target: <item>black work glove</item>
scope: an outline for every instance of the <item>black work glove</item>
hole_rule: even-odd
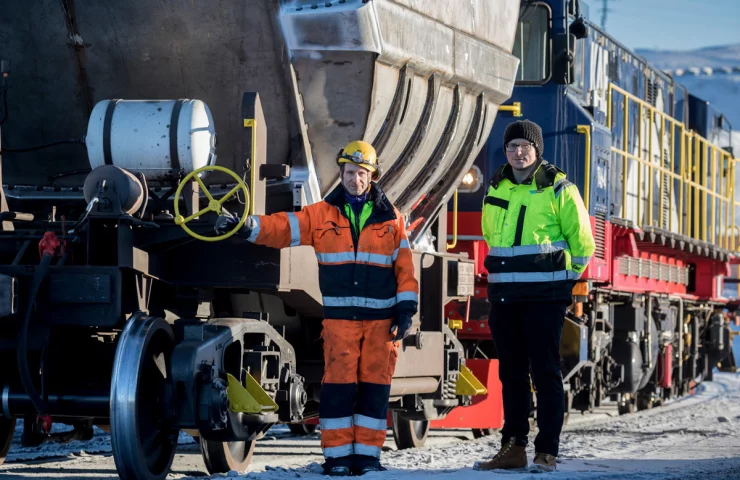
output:
[[[405,339],[409,334],[409,330],[412,325],[412,316],[405,314],[400,314],[392,320],[392,322],[390,331],[391,335],[396,327],[397,329],[394,341],[399,341]]]
[[[223,235],[234,229],[236,225],[240,222],[240,218],[236,214],[225,213],[219,216],[214,226],[214,231],[219,235]],[[251,234],[251,230],[249,218],[237,234],[246,238]]]

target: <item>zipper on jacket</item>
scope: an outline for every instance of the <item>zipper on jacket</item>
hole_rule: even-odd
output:
[[[359,230],[359,224],[353,225],[352,224],[352,220],[350,219],[354,248],[355,258],[357,255],[359,240],[359,236],[361,232]],[[353,211],[352,213],[355,218],[356,221],[358,221],[357,216]],[[350,204],[350,206],[350,211],[352,208]]]
[[[359,234],[356,227],[353,223],[353,219],[348,215],[346,210],[347,204],[345,204],[343,208],[338,208],[343,216],[348,219],[350,225],[350,229],[353,241],[354,250],[355,258],[356,259],[358,249],[359,239]],[[353,217],[358,217],[351,209],[351,204],[349,207]]]
[[[514,240],[513,246],[519,246],[521,245],[523,230],[525,213],[526,211],[526,206],[522,205],[520,209],[517,221]]]

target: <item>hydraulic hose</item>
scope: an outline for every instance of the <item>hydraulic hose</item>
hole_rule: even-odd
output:
[[[1,120],[0,118],[0,125],[2,125],[7,119],[8,114],[7,101],[7,87],[0,91],[0,95],[2,95],[3,99],[3,116]]]
[[[82,137],[67,139],[39,145],[23,148],[14,148],[6,147],[2,148],[2,151],[16,153],[23,153],[35,151],[59,145],[66,144],[85,144],[85,136]]]
[[[40,262],[32,278],[31,284],[28,295],[28,301],[24,312],[24,316],[18,333],[17,344],[17,360],[20,377],[22,384],[28,395],[30,400],[40,415],[45,415],[47,410],[45,402],[36,389],[30,371],[27,352],[28,348],[28,333],[31,315],[38,292],[42,283],[49,271],[49,266],[53,257],[50,253],[44,252]]]
[[[9,80],[10,62],[5,60],[0,60],[0,95],[3,99],[3,115],[0,121],[0,126],[7,120],[8,114],[7,97],[7,93],[9,86]]]

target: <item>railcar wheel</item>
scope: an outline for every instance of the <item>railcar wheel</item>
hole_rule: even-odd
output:
[[[306,424],[301,423],[297,424],[288,424],[289,429],[294,435],[303,436],[312,434],[316,431],[317,425],[313,424]]]
[[[483,429],[472,429],[472,432],[475,439],[477,439],[488,436],[492,435],[495,433],[496,429],[490,428],[487,428]]]
[[[113,456],[120,477],[125,480],[162,480],[167,476],[175,454],[179,430],[172,426],[170,410],[172,406],[169,400],[168,383],[171,373],[171,355],[174,345],[174,337],[171,327],[161,318],[138,316],[129,320],[121,335],[116,352],[112,378],[110,408],[110,427]]]
[[[16,424],[16,419],[14,418],[0,417],[0,465],[4,462],[11,446]]]
[[[635,412],[635,404],[633,398],[624,395],[620,395],[618,402],[618,411],[619,415],[631,414]]]
[[[225,473],[233,470],[239,472],[246,471],[250,462],[255,449],[256,440],[248,441],[225,442],[211,441],[200,437],[200,446],[203,459],[207,469],[210,474]]]
[[[405,419],[395,410],[392,414],[392,429],[395,442],[398,449],[418,448],[424,446],[430,429],[430,425],[429,421],[418,421]]]
[[[651,409],[653,406],[653,402],[652,395],[648,394],[642,394],[638,392],[636,400],[636,406],[638,411],[641,411]]]

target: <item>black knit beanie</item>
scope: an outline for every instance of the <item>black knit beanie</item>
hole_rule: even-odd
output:
[[[519,138],[525,139],[533,143],[536,149],[538,159],[542,156],[544,142],[541,127],[535,123],[529,120],[519,120],[508,125],[504,135],[504,150],[510,141]]]

